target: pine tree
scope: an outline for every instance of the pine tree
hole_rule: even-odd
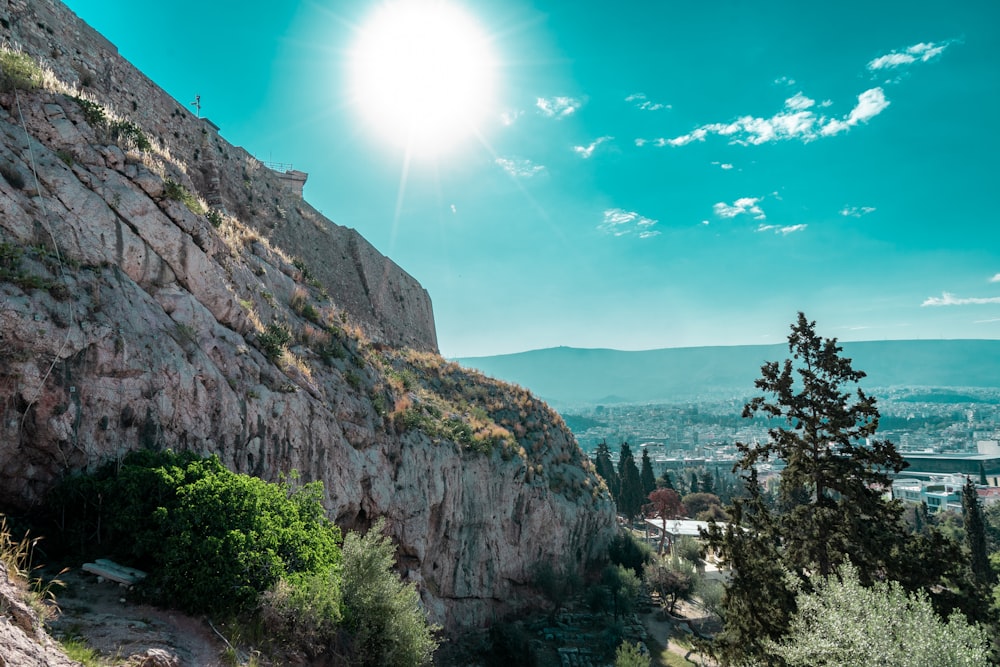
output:
[[[991,585],[995,580],[995,574],[990,566],[983,512],[979,500],[975,485],[969,477],[963,488],[962,498],[963,520],[965,528],[966,544],[970,553],[970,567],[975,581],[981,585]]]
[[[776,528],[784,547],[786,564],[796,573],[816,572],[828,577],[840,563],[849,558],[865,582],[884,572],[889,555],[902,539],[900,503],[885,500],[883,494],[890,485],[889,472],[898,473],[906,464],[891,442],[874,440],[879,418],[876,401],[857,386],[852,392],[847,385],[856,385],[866,374],[852,368],[850,359],[842,357],[836,339],[824,339],[815,334],[815,324],[800,313],[788,339],[792,358],[781,363],[768,361],[762,368],[762,376],[754,384],[766,394],[752,399],[744,408],[743,417],[750,418],[763,414],[776,424],[769,429],[769,439],[765,443],[736,444],[743,457],[738,465],[745,471],[758,463],[780,458],[786,465],[780,477],[779,502],[783,511],[778,515]]]
[[[656,490],[656,482],[647,449],[643,448],[642,453],[640,475],[640,479],[643,495],[644,497],[648,497],[649,494]]]
[[[662,488],[675,489],[673,482],[668,470],[664,470],[664,471],[658,479],[657,477],[656,483],[658,488]]]
[[[715,525],[710,532],[710,544],[734,570],[722,606],[727,625],[718,638],[717,651],[726,663],[738,663],[749,659],[768,664],[780,664],[780,659],[768,653],[769,641],[777,641],[786,631],[794,607],[794,595],[785,574],[795,575],[807,587],[810,575],[828,576],[847,559],[853,563],[864,585],[882,576],[907,581],[896,569],[913,563],[900,555],[908,550],[899,502],[886,500],[882,493],[890,486],[889,472],[898,472],[906,465],[891,442],[874,440],[879,415],[874,399],[855,386],[866,374],[851,367],[851,360],[843,357],[835,339],[823,339],[815,334],[815,325],[800,312],[788,338],[791,360],[765,363],[755,386],[765,394],[752,399],[744,408],[743,418],[763,416],[770,418],[769,439],[761,443],[736,443],[742,457],[735,469],[742,470],[749,497],[735,500],[729,514],[734,518],[724,531]],[[776,460],[784,461],[775,507],[768,507],[757,481],[755,465]]]

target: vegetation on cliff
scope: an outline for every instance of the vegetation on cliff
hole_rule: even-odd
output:
[[[76,475],[66,480],[51,494],[50,509],[63,545],[84,554],[109,554],[150,574],[137,588],[140,595],[159,604],[220,619],[260,619],[267,629],[266,642],[275,650],[301,652],[315,658],[337,656],[350,665],[419,665],[428,662],[437,644],[413,586],[400,581],[394,571],[395,544],[383,534],[384,524],[378,521],[364,536],[352,532],[343,540],[322,506],[322,483],[298,484],[294,478],[275,484],[226,470],[216,457],[200,458],[191,453],[136,452],[91,474]]]

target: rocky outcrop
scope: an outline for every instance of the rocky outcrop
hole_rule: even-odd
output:
[[[308,267],[310,274],[324,284],[369,338],[390,344],[437,352],[437,343],[430,297],[419,283],[352,229],[334,224],[288,189],[278,173],[273,172],[246,151],[225,141],[211,122],[195,116],[119,55],[115,47],[57,0],[0,0],[0,43],[15,44],[50,69],[56,79],[107,108],[110,113],[135,123],[156,145],[183,166],[191,190],[215,208],[237,215],[240,220]]]
[[[46,633],[37,612],[25,603],[24,598],[23,584],[16,584],[9,579],[7,566],[0,561],[0,667],[73,667],[79,664],[71,660],[60,650]]]
[[[559,417],[530,394],[445,362],[433,352],[430,305],[418,285],[351,230],[337,231],[291,195],[274,215],[258,210],[242,188],[268,188],[268,175],[248,157],[239,157],[251,185],[229,185],[224,165],[217,195],[224,206],[209,212],[195,197],[213,179],[160,135],[186,137],[200,122],[181,114],[157,116],[149,99],[137,114],[109,123],[113,109],[50,88],[0,92],[0,504],[30,509],[64,475],[116,460],[132,449],[167,448],[217,454],[229,468],[273,480],[292,470],[325,483],[327,509],[343,527],[363,527],[383,515],[399,545],[399,567],[419,588],[432,618],[452,629],[485,623],[519,605],[535,564],[542,560],[582,563],[601,554],[613,530],[613,510],[606,490]],[[84,31],[78,23],[57,24],[68,12],[54,2],[0,3],[0,26],[24,36],[29,16],[47,54],[60,52],[59,67],[94,60],[89,48],[100,51],[104,69],[86,72],[127,101],[140,87],[101,43],[56,39]],[[355,268],[323,271],[304,245],[290,251],[283,243],[294,226],[318,253]],[[238,152],[207,131],[196,135],[229,156]],[[151,140],[145,149],[136,132]]]

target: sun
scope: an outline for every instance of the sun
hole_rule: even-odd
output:
[[[349,59],[351,98],[366,125],[380,138],[406,150],[409,156],[439,156],[475,135],[491,106],[493,94],[495,63],[488,38],[473,18],[458,6],[445,0],[395,0],[381,5],[362,27]]]

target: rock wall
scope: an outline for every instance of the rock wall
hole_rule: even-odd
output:
[[[237,215],[241,221],[304,262],[310,271],[371,338],[395,345],[437,352],[437,342],[430,296],[419,283],[352,229],[332,223],[288,188],[281,178],[241,148],[228,144],[211,122],[197,117],[117,54],[117,48],[56,0],[0,0],[0,41],[17,46],[52,70],[58,79],[138,125],[159,146],[185,167],[192,189],[211,205]]]
[[[232,185],[224,167],[214,191],[215,172],[177,158],[180,143],[141,151],[94,116],[94,109],[52,88],[0,92],[0,506],[31,509],[62,476],[118,459],[133,449],[166,447],[218,455],[229,468],[273,480],[291,469],[325,484],[327,508],[342,527],[363,527],[383,515],[399,545],[399,567],[418,587],[433,620],[451,629],[483,624],[523,604],[534,564],[542,560],[582,563],[600,556],[613,532],[613,508],[606,490],[559,417],[528,393],[446,363],[435,354],[394,347],[431,349],[434,336],[430,304],[417,284],[351,230],[335,227],[306,206],[252,217],[262,198],[250,193],[279,187],[254,160],[238,158],[249,179]],[[132,95],[138,84],[121,85],[123,66],[93,37],[74,43],[79,22],[62,27],[51,19],[67,13],[53,2],[0,3],[0,26],[11,31],[29,21],[51,39],[45,53],[59,51],[62,68],[92,60],[67,54],[98,48],[106,67],[94,75]],[[171,124],[148,117],[158,134],[191,136],[235,153],[192,118],[176,113]],[[227,213],[205,214],[184,192],[216,193]],[[292,237],[313,239],[290,257],[281,244]],[[467,436],[474,430],[500,435],[490,441]]]

